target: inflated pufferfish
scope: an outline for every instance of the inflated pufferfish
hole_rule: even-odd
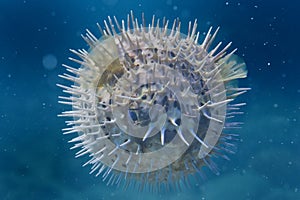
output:
[[[122,20],[120,24],[115,17],[104,22],[104,30],[98,25],[102,37],[98,40],[89,30],[83,38],[90,47],[89,51],[83,50],[70,50],[81,59],[69,58],[82,66],[76,68],[64,65],[69,73],[59,76],[74,83],[70,86],[58,84],[69,97],[60,97],[60,103],[71,105],[73,110],[63,112],[60,116],[73,117],[65,123],[71,127],[63,129],[65,134],[74,133],[80,133],[70,141],[76,143],[73,148],[81,148],[76,157],[88,154],[90,158],[84,165],[91,165],[91,172],[101,176],[108,184],[115,184],[119,185],[123,182],[125,187],[137,182],[140,189],[148,188],[158,190],[165,188],[172,188],[177,189],[188,182],[189,175],[200,173],[203,166],[207,166],[214,172],[218,174],[218,170],[211,157],[218,156],[229,159],[224,153],[231,153],[234,146],[230,141],[237,135],[222,133],[224,128],[235,128],[241,124],[237,122],[228,122],[227,120],[237,114],[242,114],[239,110],[245,103],[231,104],[235,97],[245,92],[250,88],[238,88],[234,80],[247,77],[246,66],[235,54],[236,49],[227,54],[231,42],[220,50],[221,42],[211,49],[211,45],[216,36],[218,29],[212,34],[212,27],[207,32],[203,42],[198,44],[197,22],[189,23],[187,35],[183,35],[180,31],[181,23],[177,18],[169,28],[169,21],[164,19],[162,23],[153,16],[152,23],[146,26],[143,14],[141,25],[131,12],[127,17],[127,21]]]

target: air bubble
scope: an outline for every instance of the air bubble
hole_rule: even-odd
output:
[[[56,55],[55,57],[53,54],[48,54],[44,56],[42,60],[43,65],[45,69],[50,70],[54,70],[52,69],[56,68],[58,62],[57,61]]]

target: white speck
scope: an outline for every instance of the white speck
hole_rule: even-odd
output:
[[[229,2],[226,2],[225,5],[229,5]]]
[[[289,161],[288,164],[291,165],[292,165],[292,161]]]
[[[177,6],[173,6],[173,10],[177,11],[176,10],[179,8]]]
[[[206,25],[210,26],[208,25],[211,25],[211,21],[207,21],[206,24]],[[205,33],[207,32],[203,33],[205,35],[208,33]]]
[[[56,56],[55,56],[52,54],[48,54],[44,56],[42,60],[43,65],[45,69],[49,70],[53,70],[57,65],[57,60]]]
[[[254,20],[254,17],[249,18],[252,20]]]
[[[269,66],[272,64],[269,62],[266,64]]]
[[[275,103],[273,106],[274,108],[278,108],[278,104]]]
[[[10,78],[13,76],[10,74],[7,75],[9,79]]]
[[[257,4],[256,6],[255,4],[254,8],[258,8]]]
[[[272,137],[271,139],[270,137],[269,142],[272,143],[273,141]]]

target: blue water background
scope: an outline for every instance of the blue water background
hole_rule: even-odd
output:
[[[295,0],[280,1],[276,0],[230,1],[218,0],[146,0],[137,1],[105,0],[55,0],[51,1],[33,0],[0,0],[0,200],[80,200],[86,199],[90,200],[107,199],[111,200],[126,199],[176,199],[218,200],[222,199],[239,200],[300,200],[300,140],[299,136],[300,124],[300,95],[299,36],[300,2]],[[191,188],[164,194],[138,193],[132,190],[124,191],[113,186],[107,187],[100,178],[89,175],[89,167],[81,167],[87,158],[74,159],[75,150],[70,151],[71,144],[66,142],[72,137],[62,135],[61,130],[64,126],[64,120],[56,115],[69,107],[57,104],[57,96],[63,93],[55,84],[65,82],[57,77],[64,71],[61,63],[72,64],[67,58],[71,55],[68,48],[87,48],[80,36],[87,28],[97,33],[96,22],[102,22],[109,14],[123,20],[131,9],[138,17],[143,11],[149,23],[153,14],[160,18],[164,16],[170,19],[180,17],[182,24],[182,30],[186,33],[188,21],[198,19],[200,32],[206,32],[209,26],[221,27],[217,40],[227,42],[232,41],[234,47],[238,47],[238,54],[246,61],[249,73],[249,78],[240,82],[241,86],[253,88],[245,95],[238,98],[237,102],[246,101],[245,114],[240,119],[245,122],[242,129],[237,131],[240,135],[237,154],[230,156],[231,161],[216,161],[221,171],[221,176],[214,175],[207,170],[207,179],[199,185],[192,184]]]

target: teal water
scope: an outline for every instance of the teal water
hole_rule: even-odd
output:
[[[123,199],[189,199],[217,200],[221,199],[242,200],[300,200],[300,184],[299,180],[300,162],[299,155],[300,147],[300,70],[298,56],[300,41],[299,11],[300,3],[292,0],[282,2],[277,0],[233,1],[215,0],[210,1],[174,0],[131,1],[111,0],[66,1],[10,0],[1,0],[0,5],[0,132],[0,200],[32,200],[37,199],[76,200],[87,199],[91,200],[106,199],[112,200]],[[207,178],[199,184],[194,184],[189,188],[169,193],[161,194],[144,192],[138,193],[132,190],[124,191],[114,186],[106,186],[99,177],[89,176],[89,167],[81,168],[87,158],[74,158],[75,151],[70,151],[71,144],[67,143],[71,136],[63,136],[61,130],[64,126],[64,119],[56,117],[60,112],[68,108],[57,103],[61,90],[54,84],[64,82],[57,77],[65,70],[61,67],[62,63],[70,64],[67,58],[72,55],[67,49],[87,48],[80,36],[88,28],[95,33],[97,29],[96,22],[102,22],[109,14],[123,20],[131,9],[138,15],[144,11],[146,20],[150,21],[153,14],[160,18],[164,16],[170,19],[181,17],[182,29],[186,33],[188,21],[198,19],[199,31],[204,32],[211,26],[221,27],[217,40],[227,42],[232,41],[234,47],[238,47],[238,54],[245,60],[249,72],[247,80],[241,81],[241,85],[253,89],[238,99],[246,102],[245,113],[240,119],[245,122],[242,129],[235,131],[240,137],[236,154],[230,156],[231,161],[216,160],[221,172],[218,177],[205,169]]]

